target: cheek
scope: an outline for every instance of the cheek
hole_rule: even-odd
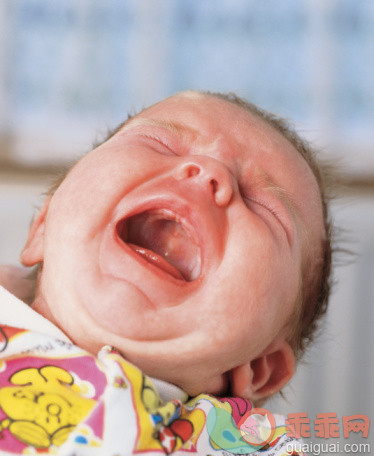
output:
[[[278,244],[269,230],[263,227],[263,223],[254,220],[249,227],[245,227],[231,233],[226,248],[224,260],[220,267],[220,272],[226,277],[225,281],[225,285],[232,283],[232,293],[236,293],[239,296],[251,298],[255,297],[258,299],[268,293],[279,280],[278,277],[284,273],[284,269],[289,257],[284,250]]]
[[[51,203],[49,217],[56,233],[62,232],[71,233],[79,238],[81,234],[88,238],[95,236],[96,231],[104,227],[108,222],[112,213],[119,201],[134,189],[148,181],[165,170],[168,162],[157,159],[158,157],[155,153],[151,153],[140,147],[133,147],[128,150],[119,151],[115,148],[95,151],[83,158],[71,171],[56,192]]]
[[[246,242],[236,242],[241,237],[236,237],[235,242],[228,243],[224,260],[218,270],[211,288],[217,297],[217,305],[221,310],[222,314],[230,317],[234,314],[239,315],[238,324],[249,327],[253,330],[255,326],[274,326],[278,320],[283,320],[285,316],[291,312],[293,304],[297,297],[300,279],[300,255],[295,251],[290,250],[286,244],[279,246],[272,236],[262,231],[257,231],[252,230],[249,235],[247,230]]]

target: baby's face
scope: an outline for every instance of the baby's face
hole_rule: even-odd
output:
[[[47,214],[40,230],[39,260],[43,261],[41,285],[35,306],[54,321],[79,345],[94,352],[104,344],[111,344],[150,375],[174,382],[192,392],[220,388],[226,372],[261,355],[274,340],[286,339],[285,326],[294,309],[300,287],[302,266],[308,255],[307,244],[318,245],[322,234],[321,207],[317,184],[309,167],[290,143],[264,122],[233,104],[209,96],[188,93],[172,97],[153,106],[131,120],[119,133],[84,157],[71,171],[49,202]]]

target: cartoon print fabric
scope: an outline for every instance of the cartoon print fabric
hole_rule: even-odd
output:
[[[220,399],[207,395],[201,395],[184,403],[177,399],[163,403],[151,380],[110,347],[104,347],[96,358],[68,342],[31,331],[2,325],[0,329],[0,454],[101,455],[154,455],[171,454],[186,455],[191,454],[227,456],[233,454],[248,454],[268,456],[286,456],[286,443],[292,438],[286,436],[284,424],[277,424],[274,436],[262,449],[254,449],[242,437],[238,424],[245,413],[253,408],[249,401],[234,398]]]

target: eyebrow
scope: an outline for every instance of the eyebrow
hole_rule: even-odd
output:
[[[301,218],[300,212],[295,201],[291,196],[288,191],[280,187],[270,178],[267,174],[265,178],[268,185],[264,188],[269,190],[279,198],[285,205],[289,210],[294,218]]]
[[[180,123],[170,120],[157,119],[137,117],[135,116],[128,121],[125,125],[122,131],[123,131],[129,126],[152,126],[165,129],[172,133],[176,134],[182,138],[186,136],[196,138],[198,135],[198,131],[190,127]]]

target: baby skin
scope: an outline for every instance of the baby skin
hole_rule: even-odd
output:
[[[295,358],[289,342],[291,331],[290,321],[297,305],[305,265],[322,253],[308,247],[320,245],[324,234],[322,207],[317,183],[307,163],[289,141],[263,120],[234,104],[210,95],[186,92],[171,97],[143,111],[128,121],[115,135],[81,159],[72,169],[54,194],[48,197],[33,223],[21,259],[25,267],[42,263],[39,283],[33,308],[56,325],[77,345],[95,354],[106,344],[116,347],[125,358],[151,377],[174,383],[192,396],[202,393],[227,394],[260,401],[280,390],[294,374]]]

